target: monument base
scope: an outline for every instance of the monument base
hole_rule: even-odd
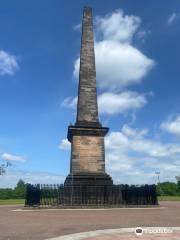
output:
[[[109,186],[113,185],[113,181],[110,175],[109,175],[105,173],[98,174],[98,173],[78,173],[74,174],[69,174],[66,178],[64,184],[64,186],[99,186]]]

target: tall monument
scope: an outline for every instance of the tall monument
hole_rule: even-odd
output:
[[[147,185],[139,187],[124,185],[114,185],[111,177],[105,172],[105,155],[104,138],[109,129],[106,127],[102,127],[98,115],[95,62],[92,11],[90,7],[85,7],[83,12],[82,33],[80,59],[79,86],[78,91],[77,117],[75,124],[68,127],[68,132],[67,137],[71,144],[71,150],[70,173],[66,178],[64,184],[60,186],[44,185],[39,184],[35,185],[27,184],[25,207],[31,207],[52,206],[54,209],[54,206],[65,208],[70,206],[75,208],[80,207],[119,207],[132,205],[137,206],[157,205],[158,203],[155,185]]]
[[[70,173],[67,177],[65,181],[65,185],[109,185],[113,184],[111,177],[105,172],[105,155],[104,138],[110,128],[103,127],[99,121],[98,112],[96,80],[95,56],[94,49],[93,22],[92,15],[92,9],[89,7],[85,7],[83,12],[82,31],[81,45],[80,58],[80,63],[79,82],[78,93],[77,116],[75,124],[68,127],[68,133],[67,137],[71,144],[71,152]]]

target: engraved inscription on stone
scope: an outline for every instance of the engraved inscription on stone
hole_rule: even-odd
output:
[[[90,136],[74,136],[73,138],[72,147],[73,151],[72,156],[72,168],[74,173],[79,172],[96,172],[100,173],[105,172],[104,157],[104,137]]]

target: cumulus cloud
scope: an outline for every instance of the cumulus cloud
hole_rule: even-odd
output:
[[[0,50],[0,76],[9,75],[14,75],[14,74],[19,68],[17,60],[17,57],[6,52],[2,50]]]
[[[180,18],[180,14],[174,13],[172,13],[169,17],[167,22],[169,26],[170,25],[171,25]]]
[[[36,172],[18,171],[8,171],[2,176],[0,176],[0,188],[2,188],[9,187],[14,188],[19,180],[22,179],[25,183],[38,184],[61,184],[64,182],[65,178],[65,176],[63,176],[46,172]]]
[[[106,152],[106,166],[107,170],[113,177],[115,181],[119,181],[122,183],[140,184],[141,183],[151,183],[156,181],[155,176],[155,171],[161,171],[162,181],[175,181],[175,176],[179,175],[180,167],[180,163],[179,159],[180,149],[179,145],[174,143],[163,143],[159,141],[152,140],[148,135],[148,129],[142,129],[140,130],[132,128],[125,124],[120,131],[112,132],[105,138]]]
[[[146,97],[143,95],[139,94],[135,92],[130,91],[126,91],[118,94],[106,92],[98,96],[98,100],[99,112],[101,113],[110,115],[120,113],[125,113],[129,111],[134,111],[138,109],[143,107],[147,102]]]
[[[121,128],[122,133],[128,137],[135,137],[139,139],[140,138],[146,136],[149,130],[147,128],[141,129],[143,130],[134,129],[125,124],[124,126],[123,124],[122,130]]]
[[[70,150],[71,145],[69,141],[66,139],[62,139],[60,145],[59,143],[59,148],[62,150]]]
[[[139,17],[131,15],[129,16],[124,14],[122,10],[118,10],[113,13],[102,18],[98,17],[96,25],[96,36],[102,36],[101,40],[96,40],[95,45],[96,67],[97,75],[97,79],[98,85],[102,88],[117,89],[121,89],[130,85],[140,83],[144,77],[145,77],[155,64],[154,60],[151,59],[146,56],[140,51],[132,45],[133,38],[137,31],[140,25],[141,21]],[[74,64],[74,69],[73,73],[76,78],[78,78],[79,70],[79,58],[77,58]]]
[[[96,17],[96,25],[98,29],[98,32],[103,35],[103,38],[107,40],[119,40],[117,41],[128,43],[126,42],[131,42],[133,37],[137,30],[140,26],[141,22],[141,20],[138,16],[130,15],[124,15],[123,11],[120,9],[115,11],[111,14],[106,15],[104,18],[100,17]]]
[[[122,88],[132,84],[139,83],[142,79],[153,66],[153,61],[142,54],[139,50],[128,44],[122,44],[118,42],[108,41],[104,41],[97,43],[96,48],[97,58],[96,56],[97,66],[97,78],[99,82],[99,87],[107,87],[111,86],[111,88],[118,88],[116,87]]]
[[[170,133],[175,135],[180,136],[180,115],[175,118],[169,118],[165,123],[164,121],[161,125],[161,129],[166,131]]]
[[[25,162],[26,160],[23,156],[10,154],[11,153],[3,153],[1,156],[2,159],[8,161],[14,161],[21,162]]]

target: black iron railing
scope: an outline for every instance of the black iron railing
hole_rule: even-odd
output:
[[[76,186],[52,185],[32,185],[28,184],[27,186],[25,206],[51,207],[55,206],[57,207],[76,206],[80,207],[89,206],[104,207],[113,206],[138,205],[154,205],[158,204],[157,199],[156,189],[155,185],[133,186],[123,185],[101,186]]]

